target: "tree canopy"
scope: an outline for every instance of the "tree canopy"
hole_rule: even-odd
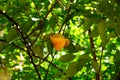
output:
[[[0,0],[0,80],[58,80],[119,80],[120,78],[120,0]]]

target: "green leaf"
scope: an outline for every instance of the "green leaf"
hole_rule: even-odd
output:
[[[82,50],[81,46],[77,44],[78,45],[74,45],[71,41],[70,45],[65,49],[67,49],[69,53],[75,53]]]
[[[75,75],[77,72],[81,70],[86,63],[87,61],[91,59],[88,54],[84,54],[80,56],[79,62],[73,62],[69,65],[67,70],[66,73],[67,77],[71,77]]]
[[[69,80],[68,77],[67,78],[64,74],[61,79],[62,80]]]
[[[109,34],[109,38],[114,38],[118,36],[114,33],[116,32],[112,32]]]
[[[54,76],[52,77],[59,78],[63,75],[62,74],[61,72],[57,72],[57,73],[53,75]]]
[[[53,52],[53,46],[50,40],[49,40],[46,42],[48,51],[51,55]]]
[[[86,60],[86,61],[91,59],[89,55],[87,54],[82,54],[84,55],[80,55],[79,59],[82,60]]]
[[[17,38],[18,37],[18,33],[15,28],[10,28],[10,29],[7,36],[7,41],[10,42]]]
[[[59,61],[64,62],[69,62],[75,58],[75,55],[71,54],[67,54],[62,56],[59,58]]]
[[[95,28],[91,31],[90,36],[91,37],[97,37],[99,35],[98,30],[98,28]]]
[[[114,63],[120,66],[120,51],[118,50],[117,50],[114,56]]]
[[[34,53],[38,56],[41,57],[45,56],[43,54],[43,47],[38,45],[35,45],[33,48]]]
[[[30,29],[31,29],[33,24],[35,24],[33,23],[35,22],[30,19],[24,23],[23,24],[21,27],[22,30],[25,35]]]
[[[66,71],[66,75],[67,77],[71,77],[75,75],[76,73],[82,69],[86,62],[87,61],[82,60],[84,61],[78,62],[74,62],[70,63]]]
[[[50,19],[50,27],[54,30],[57,22],[57,18],[54,16],[53,15]]]
[[[55,8],[53,12],[58,15],[61,15],[62,11],[62,9],[60,8],[56,9]]]
[[[97,62],[97,61],[92,60],[91,63],[92,66],[95,70],[97,73],[99,70],[99,66]]]
[[[6,44],[5,42],[1,42],[0,40],[0,53],[2,49],[3,50],[5,48]]]
[[[93,23],[91,19],[89,19],[85,20],[85,23],[83,24],[84,30],[85,31],[89,29],[90,29],[90,27]]]
[[[118,25],[114,27],[115,31],[117,34],[118,36],[120,33],[120,26],[119,28],[120,24],[118,24]]]
[[[100,35],[100,37],[102,41],[102,46],[105,46],[108,42],[106,29],[106,22],[105,21],[101,21],[98,26],[98,31]]]
[[[4,10],[4,8],[1,4],[0,6],[0,10]]]

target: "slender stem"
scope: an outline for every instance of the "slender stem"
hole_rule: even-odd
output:
[[[70,15],[71,5],[68,9],[66,18],[64,20],[62,24],[58,33],[60,33],[61,32],[63,28],[65,23],[67,23],[71,14]]]

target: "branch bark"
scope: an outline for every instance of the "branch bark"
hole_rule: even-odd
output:
[[[92,49],[95,49],[94,44],[93,38],[91,37],[89,37],[90,43]],[[100,72],[99,70],[96,74],[96,80],[100,80]],[[97,62],[96,55],[96,53],[94,52],[92,53],[93,57],[93,60]],[[91,32],[90,28],[88,31],[88,34],[92,33]]]

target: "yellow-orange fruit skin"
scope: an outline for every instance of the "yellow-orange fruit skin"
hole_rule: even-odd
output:
[[[51,35],[50,38],[51,42],[54,44],[58,43],[61,39],[63,37],[59,34],[53,34],[55,35]]]
[[[63,35],[57,34],[53,34],[55,35],[51,35],[50,38],[50,39],[53,44],[54,48],[58,51],[59,51],[63,48],[65,44],[65,39],[61,36]]]
[[[70,40],[66,38],[65,39],[65,46],[63,47],[66,47],[70,45]]]
[[[65,39],[64,38],[62,39],[58,42],[59,43],[53,44],[55,49],[58,51],[59,51],[64,47],[65,43]]]
[[[53,44],[54,48],[58,51],[59,51],[63,48],[68,46],[70,43],[69,39],[63,37],[62,35],[58,34],[53,34],[55,35],[51,35],[50,38],[50,39]]]

